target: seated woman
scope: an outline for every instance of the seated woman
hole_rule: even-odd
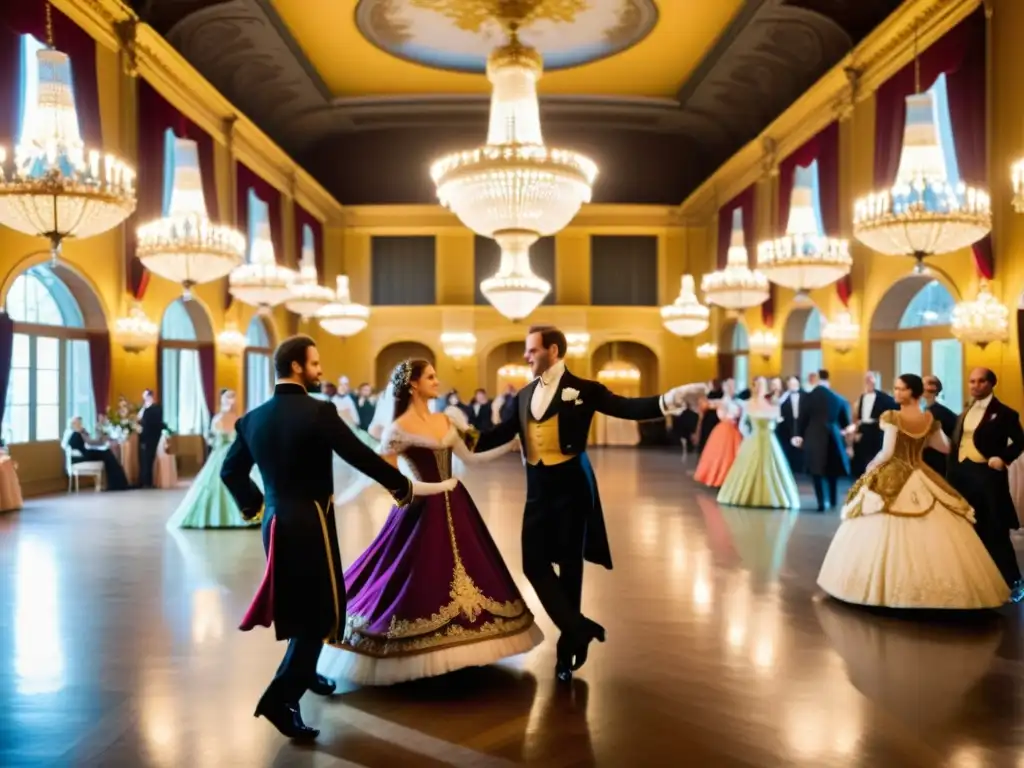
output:
[[[103,462],[106,476],[106,489],[112,491],[128,490],[129,486],[125,472],[118,460],[105,445],[97,445],[85,428],[81,416],[75,416],[69,420],[69,426],[62,440],[62,445],[65,450],[71,451],[71,463],[90,462],[98,461]]]

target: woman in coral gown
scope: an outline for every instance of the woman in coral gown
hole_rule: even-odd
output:
[[[717,409],[718,423],[711,432],[701,454],[694,477],[698,482],[713,488],[720,488],[725,481],[738,453],[742,439],[738,424],[742,414],[742,408],[735,398],[735,382],[731,379],[724,382],[722,399],[708,402],[708,407]]]
[[[428,403],[438,396],[438,381],[433,367],[425,359],[400,363],[391,377],[395,419],[382,433],[381,454],[395,465],[403,458],[419,482],[445,485],[444,492],[418,497],[407,507],[393,507],[385,524],[371,545],[345,572],[348,615],[342,643],[324,646],[317,671],[328,678],[343,678],[359,684],[382,685],[439,675],[465,667],[486,665],[533,649],[543,637],[468,492],[451,474],[455,456],[469,464],[497,458],[515,449],[515,442],[487,452],[473,454],[470,447],[476,436],[457,411],[433,414]]]
[[[921,411],[919,401],[924,389],[921,377],[905,373],[895,380],[894,395],[901,409],[882,414],[883,448],[868,466],[868,470],[852,487],[842,511],[843,521],[833,538],[819,574],[818,585],[828,594],[846,603],[896,608],[961,609],[995,608],[1007,602],[1010,590],[974,530],[974,511],[963,498],[923,461],[922,454],[926,446],[948,454],[951,445],[931,413]]]

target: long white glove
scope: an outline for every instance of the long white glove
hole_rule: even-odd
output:
[[[436,495],[453,491],[459,482],[456,478],[451,478],[440,482],[427,482],[413,481],[412,485],[414,497],[423,496]]]
[[[669,410],[673,410],[685,407],[696,408],[701,398],[705,397],[708,391],[707,385],[703,383],[694,383],[677,387],[670,390],[664,394],[663,399],[664,403]]]

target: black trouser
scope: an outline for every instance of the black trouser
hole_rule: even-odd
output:
[[[952,480],[956,489],[974,509],[976,521],[975,530],[1007,583],[1011,587],[1022,578],[1010,534],[1010,522],[1007,518],[1008,514],[1015,514],[1006,471],[993,470],[987,465],[964,460],[955,464]]]
[[[153,473],[160,437],[148,437],[143,436],[140,440],[139,447],[140,475],[140,485],[144,488],[149,488],[153,487]]]
[[[570,633],[579,630],[582,616],[580,611],[584,564],[584,550],[588,515],[592,512],[593,498],[588,482],[578,458],[564,464],[551,467],[527,467],[528,491],[522,531],[522,556],[524,573],[534,589],[546,612],[562,633]]]
[[[818,509],[820,510],[835,507],[837,498],[837,486],[838,478],[835,476],[812,475],[812,479],[815,495],[817,501]],[[827,487],[827,500],[825,493]]]

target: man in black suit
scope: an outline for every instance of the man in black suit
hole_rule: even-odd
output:
[[[993,371],[983,368],[974,368],[969,375],[969,388],[972,401],[959,417],[952,437],[947,477],[953,486],[973,507],[976,520],[975,529],[1011,589],[1011,599],[1018,602],[1024,599],[1024,586],[1010,534],[1019,524],[1009,487],[1007,467],[1024,452],[1024,435],[1018,413],[998,400],[993,393],[997,380]]]
[[[857,478],[864,474],[868,464],[882,449],[883,438],[879,420],[883,412],[899,409],[895,399],[886,393],[877,389],[877,380],[874,372],[868,372],[864,378],[864,390],[858,399],[855,414],[856,434],[851,465],[852,477]]]
[[[492,406],[487,394],[486,390],[481,388],[476,390],[473,401],[468,407],[468,416],[470,424],[479,432],[489,431],[494,425],[492,415]]]
[[[595,476],[585,450],[593,416],[598,412],[617,418],[638,421],[658,419],[705,393],[704,385],[678,388],[662,396],[627,398],[615,395],[600,383],[575,377],[562,362],[568,348],[564,333],[551,326],[531,326],[527,335],[525,358],[536,378],[516,395],[516,414],[481,436],[474,450],[482,452],[520,438],[527,476],[527,494],[521,542],[524,572],[549,616],[561,632],[557,648],[556,676],[563,682],[571,680],[572,672],[584,665],[591,641],[605,641],[605,629],[580,613],[584,560],[612,569],[612,561]]]
[[[154,486],[153,479],[154,465],[160,441],[166,428],[161,405],[155,401],[154,391],[146,388],[143,392],[143,407],[140,412],[139,419],[141,432],[139,442],[140,486],[144,488],[150,488]]]
[[[807,473],[811,474],[819,513],[836,505],[838,478],[849,474],[850,467],[844,441],[843,432],[850,424],[849,406],[845,400],[831,391],[829,380],[829,371],[822,369],[817,374],[817,386],[803,398],[793,445],[803,448]]]
[[[265,504],[262,532],[268,559],[266,576],[240,628],[245,631],[257,626],[274,626],[277,639],[290,641],[282,663],[260,700],[254,715],[266,717],[282,734],[295,739],[314,739],[320,731],[304,725],[298,701],[307,689],[326,696],[334,692],[336,684],[316,674],[316,664],[324,642],[340,642],[345,625],[345,586],[333,506],[333,452],[387,489],[401,506],[411,501],[413,490],[409,479],[365,445],[341,420],[335,405],[306,395],[319,389],[321,370],[316,343],[305,335],[288,338],[274,352],[277,381],[272,398],[237,421],[235,439],[222,466],[221,477],[247,519],[253,518]],[[266,498],[249,477],[254,462],[261,470]]]
[[[804,455],[802,449],[792,444],[792,438],[796,435],[797,423],[803,404],[803,400],[807,393],[802,389],[800,380],[798,376],[792,375],[787,378],[787,391],[783,396],[780,402],[780,416],[781,420],[777,427],[777,436],[786,456],[791,469],[794,474],[801,474],[804,470]]]
[[[938,377],[932,375],[924,377],[924,393],[923,398],[926,409],[939,423],[943,432],[947,438],[952,439],[958,418],[956,413],[939,401],[938,398],[942,391],[942,383]],[[925,447],[923,457],[927,465],[944,477],[949,457],[932,448]]]

